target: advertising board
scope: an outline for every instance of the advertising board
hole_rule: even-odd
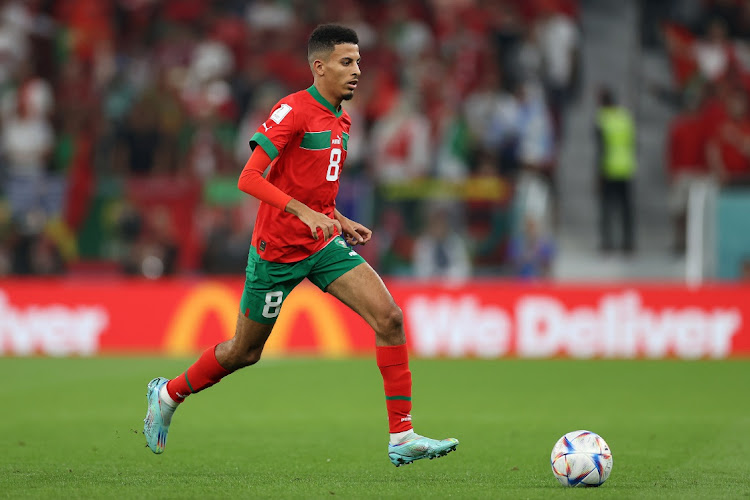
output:
[[[530,358],[568,357],[573,358],[720,358],[750,356],[750,286],[716,285],[692,289],[676,284],[576,285],[551,285],[477,280],[457,286],[426,282],[388,281],[388,286],[404,313],[404,324],[412,355],[421,357]],[[125,280],[5,280],[0,283],[0,355],[90,356],[100,354],[146,354],[188,357],[233,335],[243,283],[241,279]],[[338,357],[373,353],[374,337],[368,325],[347,307],[308,283],[303,283],[287,299],[266,348],[265,355],[316,355]]]

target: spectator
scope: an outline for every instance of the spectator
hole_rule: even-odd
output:
[[[431,207],[427,216],[427,221],[425,229],[415,242],[413,258],[414,272],[418,278],[441,278],[451,280],[463,280],[471,277],[471,265],[465,239],[455,231],[453,218],[455,211],[446,207]]]
[[[426,22],[418,17],[415,12],[410,11],[411,3],[400,0],[390,0],[385,10],[388,22],[385,34],[386,41],[394,48],[396,53],[401,55],[403,64],[413,60],[433,43],[433,34]],[[405,75],[408,79],[409,74]]]
[[[37,84],[38,80],[31,79],[21,86],[16,99],[15,112],[6,118],[0,134],[0,147],[7,163],[5,194],[8,200],[12,217],[21,219],[28,213],[35,210],[55,211],[58,215],[62,204],[48,205],[46,172],[54,146],[55,133],[47,116],[47,110],[39,102],[41,94],[46,93]]]
[[[148,101],[140,100],[130,111],[127,121],[120,134],[115,152],[114,162],[118,171],[130,174],[144,176],[162,169],[165,164],[165,153],[158,121],[157,111]]]
[[[30,13],[22,1],[8,1],[0,5],[0,59],[2,63],[0,67],[0,85],[7,85],[14,77],[19,69],[30,56],[30,46],[28,34],[30,26]]]
[[[501,175],[514,176],[520,167],[519,154],[519,147],[522,124],[521,104],[519,101],[517,92],[509,92],[503,91],[497,98],[491,112],[489,124],[483,132],[482,143],[484,150],[497,157],[501,168]]]
[[[673,248],[676,254],[681,254],[685,251],[686,237],[686,219],[688,192],[695,183],[708,181],[709,174],[705,158],[706,136],[706,128],[703,122],[703,116],[694,104],[693,109],[689,109],[673,119],[669,126],[666,150],[667,156],[668,173],[670,186],[669,203],[673,218],[674,230],[674,241]]]
[[[538,26],[533,24],[525,30],[524,37],[519,46],[516,62],[517,71],[521,80],[537,83],[543,83],[543,73],[544,71],[543,58],[539,44]]]
[[[519,48],[524,32],[525,27],[521,12],[519,10],[520,2],[503,0],[494,2],[488,2],[486,9],[485,17],[490,26],[489,33],[497,59],[498,66],[504,69],[508,74],[509,78],[516,79],[521,75],[514,71]]]
[[[258,0],[249,4],[246,13],[246,18],[249,25],[252,29],[263,31],[275,30],[282,31],[291,27],[294,22],[295,17],[292,8],[285,2],[276,2],[272,0]]]
[[[304,27],[325,21],[326,12],[338,12],[341,21],[357,27],[366,79],[362,80],[355,99],[346,105],[353,122],[346,167],[361,175],[348,177],[350,196],[368,219],[381,219],[382,248],[374,244],[367,252],[382,250],[382,266],[401,274],[411,274],[414,220],[425,202],[422,189],[392,199],[380,189],[385,183],[438,186],[437,190],[459,191],[475,180],[477,157],[491,158],[479,184],[507,194],[471,200],[476,224],[484,229],[475,259],[484,259],[484,272],[497,272],[506,256],[508,206],[513,190],[511,175],[524,165],[539,169],[554,163],[554,145],[549,139],[549,103],[536,92],[512,92],[520,81],[548,80],[563,67],[550,54],[577,45],[572,13],[556,13],[565,2],[543,0],[548,12],[537,19],[536,2],[463,0],[315,2],[170,0],[166,1],[61,0],[57,2],[0,1],[0,95],[0,144],[4,146],[2,192],[15,195],[4,200],[13,209],[21,198],[31,201],[31,218],[45,217],[43,224],[28,224],[0,234],[0,249],[7,269],[20,234],[32,229],[47,232],[47,215],[64,213],[66,222],[78,232],[83,254],[111,259],[116,249],[108,206],[121,201],[140,206],[133,191],[122,187],[134,183],[155,188],[189,178],[205,187],[234,172],[247,158],[248,136],[237,128],[254,130],[266,117],[255,113],[258,103],[286,93],[284,87],[309,83],[308,61],[292,54],[304,41]],[[46,113],[40,130],[21,141],[9,138],[18,128],[18,108],[12,96],[17,82],[26,82],[31,74],[46,79],[55,96],[55,121]],[[193,237],[180,238],[179,269],[199,269],[202,260],[195,252],[204,247],[219,261],[229,218],[213,217],[200,232],[211,240],[202,244]],[[126,246],[133,252],[130,271],[143,274],[143,250],[162,262],[164,274],[171,268],[170,243],[153,243],[153,219],[138,222],[138,236]],[[37,165],[42,181],[26,183],[28,193],[20,195],[15,176],[19,149],[30,140],[38,145]],[[52,269],[50,254],[42,244],[36,254],[41,268]],[[181,234],[196,235],[200,222],[180,220]],[[385,216],[383,204],[400,204],[400,217]],[[66,260],[69,254],[58,238],[47,237]],[[356,182],[374,186],[365,197]],[[239,207],[227,200],[226,209],[236,214]],[[403,227],[388,225],[399,218]]]
[[[374,176],[380,183],[399,182],[406,182],[426,176],[430,165],[430,159],[433,148],[430,139],[430,123],[421,110],[421,103],[417,95],[406,97],[405,95],[398,104],[392,107],[390,111],[374,124],[372,134],[372,147],[374,151]]]
[[[553,161],[554,145],[554,134],[553,127],[545,100],[543,90],[536,84],[530,82],[519,86],[516,93],[519,105],[519,133],[518,160],[522,166],[540,172],[548,172]]]
[[[603,87],[599,94],[599,106],[595,129],[597,150],[596,159],[596,170],[599,182],[601,251],[608,252],[614,249],[613,232],[615,214],[619,212],[623,235],[621,248],[627,253],[631,253],[635,250],[634,219],[632,193],[632,181],[636,169],[635,146],[635,132],[632,118],[626,109],[617,105],[613,90]]]
[[[174,233],[175,229],[168,210],[162,207],[158,207],[144,216],[131,207],[124,211],[119,221],[121,235],[126,245],[126,250],[123,255],[121,263],[126,274],[143,276],[152,279],[175,274],[179,252],[179,247]]]
[[[468,162],[471,143],[467,125],[460,112],[458,105],[449,108],[448,103],[442,103],[442,117],[436,140],[438,147],[435,156],[435,176],[442,179],[457,181],[467,179],[469,172]]]
[[[410,266],[414,250],[414,240],[411,232],[407,226],[403,212],[392,206],[385,206],[379,215],[379,220],[374,232],[379,236],[373,240],[373,244],[377,250],[376,260],[371,264],[380,272],[391,275],[405,275],[410,274]]]
[[[577,27],[573,20],[566,14],[557,10],[552,0],[544,0],[542,4],[540,16],[536,27],[544,65],[544,82],[553,122],[556,139],[562,137],[563,129],[563,114],[573,88],[574,79],[578,64],[578,47],[580,35]]]
[[[469,180],[470,189],[465,204],[467,232],[472,242],[473,256],[473,263],[477,268],[477,273],[482,272],[479,268],[488,273],[494,275],[501,272],[507,257],[507,251],[506,247],[509,230],[509,219],[510,213],[507,208],[510,197],[509,192],[510,183],[500,175],[498,161],[491,155],[485,152],[480,152],[473,165],[474,171]]]
[[[252,235],[252,226],[249,232],[243,231],[237,219],[245,215],[236,213],[231,207],[218,207],[212,215],[217,219],[209,226],[209,231],[204,240],[206,248],[203,254],[202,267],[205,272],[213,274],[227,274],[241,272],[247,263],[247,243]]]
[[[477,146],[485,148],[490,145],[485,140],[485,135],[491,124],[495,113],[504,95],[502,76],[499,69],[491,66],[481,76],[477,87],[469,93],[463,103],[463,115],[471,135]],[[496,141],[488,141],[493,143]]]
[[[675,65],[676,77],[678,81],[685,85],[690,77],[697,76],[703,81],[714,82],[725,75],[735,57],[733,48],[728,37],[728,29],[724,20],[719,17],[708,20],[702,37],[697,37],[682,27],[678,26],[668,26],[666,34],[668,49]]]
[[[350,2],[346,1],[339,4],[341,20],[344,25],[353,29],[357,32],[359,40],[359,47],[361,51],[366,52],[374,48],[378,40],[378,34],[374,27],[370,24],[364,16],[362,6],[355,2]]]
[[[515,275],[521,278],[530,280],[549,277],[552,263],[555,252],[555,246],[551,238],[542,228],[538,218],[528,214],[523,221],[522,227],[518,234],[511,239],[509,246],[509,259]]]
[[[713,135],[709,137],[706,152],[708,164],[711,171],[717,178],[721,185],[746,184],[750,181],[750,121],[748,117],[748,98],[746,92],[741,89],[734,89],[729,95],[726,105],[726,116],[718,125]]]
[[[705,36],[696,42],[693,49],[694,55],[700,72],[703,77],[710,81],[714,81],[724,75],[728,68],[733,55],[733,50],[728,35],[728,29],[726,23],[720,18],[714,18],[707,24]]]

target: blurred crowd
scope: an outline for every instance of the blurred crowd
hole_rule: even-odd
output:
[[[750,111],[748,100],[750,88],[750,0],[705,0],[700,2],[671,2],[672,8],[666,13],[661,29],[672,67],[674,87],[656,89],[666,100],[674,105],[677,113],[669,128],[667,139],[667,165],[672,186],[671,202],[675,226],[675,251],[680,254],[685,248],[685,233],[688,196],[690,188],[702,184],[714,189],[750,185]]]
[[[361,253],[383,274],[459,279],[486,274],[515,274],[531,278],[546,275],[555,247],[536,220],[519,220],[513,205],[518,177],[529,171],[552,186],[566,108],[576,91],[580,43],[577,0],[319,0],[3,0],[0,9],[0,274],[123,273],[156,278],[177,273],[242,273],[245,263],[258,202],[236,190],[237,177],[250,153],[248,139],[278,99],[313,82],[306,60],[306,40],[313,28],[323,22],[338,22],[354,28],[359,35],[363,75],[354,99],[344,104],[353,121],[347,164],[338,201],[342,213],[375,229],[375,239]],[[723,18],[694,43],[707,48],[708,70],[698,65],[704,85],[727,110],[720,120],[732,120],[733,83],[721,84],[743,56],[730,48],[734,28]],[[714,61],[717,44],[727,47],[726,62]],[[687,43],[674,50],[699,52]]]

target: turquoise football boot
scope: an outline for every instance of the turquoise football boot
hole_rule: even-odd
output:
[[[158,377],[148,383],[147,399],[148,405],[147,410],[147,414],[144,420],[144,434],[146,438],[147,444],[153,453],[160,454],[164,452],[169,428],[173,414],[176,408],[164,403],[160,398],[159,393],[162,386],[168,382],[168,378]]]
[[[414,437],[396,445],[389,444],[388,453],[391,462],[397,467],[411,463],[416,460],[427,458],[433,459],[444,456],[450,452],[455,451],[459,443],[457,439],[453,438],[449,438],[441,440],[432,439],[414,434]]]

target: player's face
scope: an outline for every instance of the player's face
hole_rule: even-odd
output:
[[[335,46],[326,63],[326,78],[330,92],[344,100],[351,99],[357,86],[358,80],[361,73],[359,68],[360,56],[358,45],[354,44],[340,44]]]

